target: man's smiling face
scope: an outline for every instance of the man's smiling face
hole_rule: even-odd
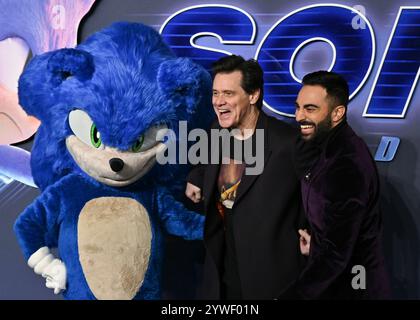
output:
[[[296,112],[295,110],[296,121],[300,124],[301,134],[303,139],[308,140],[312,139],[321,132],[329,131],[332,127],[331,113],[326,89],[318,85],[304,85],[298,95],[296,102]]]
[[[219,123],[222,128],[240,128],[244,123],[252,112],[252,108],[256,108],[251,104],[255,104],[258,98],[259,93],[249,94],[241,87],[242,73],[239,71],[234,71],[229,73],[216,73],[213,83],[213,99],[212,99],[214,110],[218,118]]]

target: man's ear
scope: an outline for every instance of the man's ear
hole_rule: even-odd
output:
[[[164,61],[159,67],[157,78],[160,91],[174,105],[178,112],[192,114],[196,112],[203,98],[208,97],[211,91],[211,78],[209,74],[205,69],[186,58],[178,58],[172,60]]]
[[[87,52],[82,50],[65,48],[40,55],[33,58],[20,77],[18,94],[20,104],[27,113],[41,119],[47,114],[50,109],[55,90],[66,81],[75,77],[79,81],[84,82],[92,77],[94,70],[94,64],[93,57]]]
[[[249,96],[251,106],[252,105],[256,104],[260,96],[261,92],[261,91],[262,90],[258,89],[256,90],[252,93]]]
[[[346,107],[342,105],[338,105],[340,106],[335,107],[332,112],[331,115],[332,122],[337,123],[342,120],[346,112]]]

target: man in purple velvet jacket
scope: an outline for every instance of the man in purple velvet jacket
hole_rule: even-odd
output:
[[[384,299],[390,297],[389,286],[385,268],[381,242],[382,221],[379,205],[379,184],[376,166],[365,143],[355,133],[345,120],[349,94],[348,84],[340,75],[331,72],[319,71],[306,75],[303,79],[303,85],[296,100],[296,121],[300,124],[301,136],[297,143],[296,154],[297,169],[301,177],[301,186],[303,203],[311,231],[300,230],[302,254],[308,254],[307,265],[296,282],[284,293],[283,298],[319,299]]]

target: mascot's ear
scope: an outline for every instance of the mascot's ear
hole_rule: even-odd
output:
[[[53,100],[54,91],[63,83],[68,79],[75,78],[79,81],[83,82],[90,79],[94,71],[94,62],[91,54],[82,50],[65,48],[34,57],[22,74],[19,80],[19,88],[18,92],[20,104],[27,113],[41,119],[50,108]]]
[[[94,65],[93,58],[91,54],[85,51],[76,49],[68,49],[66,48],[58,50],[53,53],[48,61],[47,68],[51,75],[52,84],[57,86],[70,77],[76,77],[80,81],[85,81],[90,79],[94,71]]]
[[[211,79],[210,75],[205,69],[186,58],[177,58],[177,59],[165,61],[159,67],[157,79],[162,94],[174,104],[178,108],[185,108],[181,111],[185,111],[190,114],[195,113],[200,104],[202,99],[208,97],[211,91]]]

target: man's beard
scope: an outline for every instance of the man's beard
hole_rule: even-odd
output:
[[[325,119],[320,122],[317,125],[313,122],[305,120],[304,120],[298,123],[301,125],[313,125],[314,127],[314,133],[310,137],[306,137],[306,138],[302,136],[303,139],[307,141],[315,141],[319,143],[323,141],[324,139],[328,134],[332,128],[331,112],[330,114],[329,112]]]

